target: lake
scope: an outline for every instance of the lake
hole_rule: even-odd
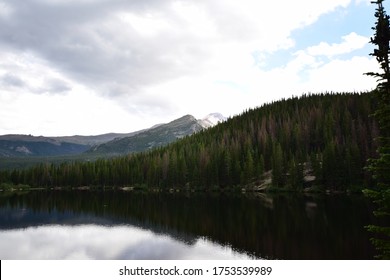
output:
[[[364,226],[375,221],[372,214],[373,206],[364,196],[358,195],[247,194],[205,193],[146,193],[115,191],[80,191],[33,191],[26,193],[0,193],[0,259],[193,259],[321,259],[372,259],[375,253]]]

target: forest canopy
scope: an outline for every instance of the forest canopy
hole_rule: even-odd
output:
[[[184,188],[225,189],[244,186],[256,187],[265,183],[268,178],[272,180],[271,185],[280,189],[291,190],[301,190],[306,187],[319,186],[336,191],[344,191],[351,188],[363,188],[371,183],[371,178],[364,169],[369,158],[375,157],[377,147],[374,140],[378,135],[378,124],[370,116],[377,108],[373,93],[365,93],[329,93],[304,95],[266,104],[258,108],[248,110],[214,127],[184,138],[174,143],[146,152],[136,153],[110,159],[99,159],[95,161],[77,161],[59,164],[45,163],[23,170],[4,171],[0,172],[0,183],[16,185],[23,184],[35,187],[69,187],[92,186],[134,187],[141,186],[145,188]]]

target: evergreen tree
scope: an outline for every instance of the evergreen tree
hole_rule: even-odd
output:
[[[375,111],[374,116],[378,122],[380,136],[378,139],[379,143],[378,154],[378,158],[371,160],[369,167],[378,185],[378,190],[366,190],[366,194],[370,196],[378,205],[377,211],[375,211],[375,215],[386,218],[389,222],[390,214],[390,75],[389,56],[390,50],[389,46],[390,40],[390,32],[389,17],[386,13],[382,4],[383,0],[370,2],[378,6],[375,13],[377,19],[376,26],[372,28],[375,32],[374,37],[371,38],[371,43],[377,47],[370,55],[374,56],[379,64],[382,71],[381,73],[375,73],[371,72],[367,74],[378,78],[378,85],[376,89],[376,94],[378,102],[378,109]],[[380,251],[380,257],[386,259],[390,259],[390,227],[374,225],[369,225],[368,230],[381,236],[372,239],[373,243]]]
[[[274,146],[273,150],[272,165],[272,184],[276,187],[281,187],[284,185],[283,170],[283,152],[280,144],[278,143],[277,142]]]
[[[29,168],[0,172],[0,183],[50,187],[58,186],[65,187],[91,186],[98,187],[111,186],[115,187],[130,186],[138,186],[166,188],[180,188],[184,186],[207,188],[230,188],[236,186],[254,186],[268,181],[272,169],[273,185],[280,187],[288,186],[299,191],[303,186],[322,185],[344,191],[351,186],[366,186],[370,178],[361,170],[367,159],[375,154],[377,147],[373,138],[380,136],[376,122],[368,116],[377,109],[371,93],[336,93],[326,94],[306,95],[266,104],[258,108],[248,110],[242,114],[214,127],[181,139],[165,147],[159,147],[146,152],[136,153],[119,157],[85,162],[81,161],[47,165],[43,164]],[[303,182],[303,174],[316,176],[309,182]]]

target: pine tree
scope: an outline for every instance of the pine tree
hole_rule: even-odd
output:
[[[281,187],[284,185],[283,174],[283,152],[280,144],[276,143],[274,146],[273,150],[272,167],[272,182],[273,186],[277,187]]]
[[[372,28],[375,32],[374,37],[371,38],[371,43],[378,47],[370,55],[374,56],[379,64],[382,71],[381,73],[375,73],[371,72],[365,74],[378,78],[378,84],[376,90],[376,94],[379,108],[375,111],[374,116],[378,123],[380,132],[378,153],[379,157],[371,160],[369,168],[378,184],[378,190],[366,190],[365,193],[373,199],[378,205],[378,209],[374,213],[375,215],[389,219],[390,215],[390,75],[389,56],[390,50],[389,46],[390,40],[390,32],[389,17],[386,13],[382,4],[383,0],[370,2],[378,6],[374,15],[377,19],[376,26]],[[380,252],[379,258],[390,259],[390,227],[374,225],[368,225],[368,230],[381,236],[372,238],[373,243]]]

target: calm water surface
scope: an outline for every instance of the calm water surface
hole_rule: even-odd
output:
[[[259,258],[282,259],[372,259],[375,254],[364,226],[373,222],[372,206],[363,196],[353,195],[323,195],[309,196],[289,194],[283,195],[245,195],[192,193],[188,194],[152,194],[112,191],[99,192],[89,191],[34,191],[29,193],[21,194],[12,193],[0,194],[0,259],[248,259]]]

